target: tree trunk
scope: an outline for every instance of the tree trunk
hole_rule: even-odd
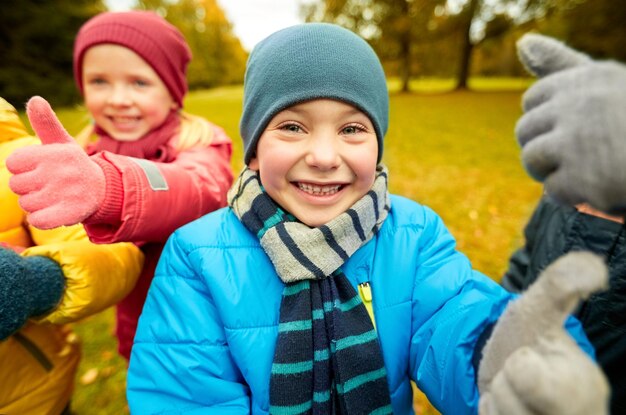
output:
[[[410,35],[408,31],[402,36],[401,43],[402,65],[401,72],[402,88],[402,92],[409,92],[410,90],[409,84],[410,80],[411,70],[411,60]]]
[[[401,0],[400,5],[401,14],[400,15],[402,29],[400,33],[400,44],[401,64],[400,73],[402,84],[402,92],[410,92],[410,85],[409,85],[411,73],[411,23],[409,19],[409,1],[405,0]]]
[[[456,89],[458,90],[467,89],[468,85],[469,72],[471,61],[471,57],[473,46],[470,35],[470,30],[474,16],[478,9],[478,4],[480,0],[470,0],[467,11],[463,11],[466,15],[462,27],[462,31],[461,58],[459,67],[458,78]]]

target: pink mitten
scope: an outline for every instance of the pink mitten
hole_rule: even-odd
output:
[[[35,96],[27,102],[27,115],[35,132],[42,142],[42,146],[32,146],[16,150],[6,161],[7,168],[15,175],[11,177],[9,184],[12,190],[20,196],[19,201],[22,208],[29,213],[29,222],[36,227],[46,229],[79,223],[93,214],[104,201],[106,185],[104,172],[97,163],[91,160],[84,151],[66,131],[45,99]]]

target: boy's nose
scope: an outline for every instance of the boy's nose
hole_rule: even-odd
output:
[[[324,170],[331,170],[339,166],[341,158],[338,149],[337,143],[335,137],[326,136],[316,138],[310,141],[310,144],[305,159],[308,165]]]

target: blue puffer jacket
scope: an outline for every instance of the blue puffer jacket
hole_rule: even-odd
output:
[[[267,414],[269,409],[269,379],[278,329],[279,314],[283,285],[255,236],[246,229],[229,209],[225,207],[177,230],[167,243],[141,316],[128,372],[128,399],[132,413]],[[455,250],[455,241],[434,211],[406,199],[392,195],[392,210],[378,235],[354,254],[342,268],[354,285],[369,281],[372,290],[375,319],[384,357],[394,414],[413,414],[410,380],[414,380],[442,413],[456,415],[476,412],[478,396],[472,359],[475,345],[481,332],[501,314],[511,296],[490,279],[472,269],[467,258]]]

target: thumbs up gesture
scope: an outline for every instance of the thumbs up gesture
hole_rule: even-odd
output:
[[[563,327],[565,320],[580,301],[608,284],[608,273],[603,261],[597,255],[587,252],[572,252],[558,259],[544,270],[536,282],[518,299],[511,302],[498,321],[484,349],[478,373],[478,384],[480,392],[479,413],[483,415],[505,414],[510,415],[547,415],[556,414],[583,415],[592,414],[599,415],[608,414],[609,385],[600,369],[579,347]]]
[[[594,207],[609,213],[626,214],[626,66],[610,61],[595,61],[551,38],[534,34],[527,34],[519,40],[517,46],[520,59],[529,71],[540,78],[523,96],[523,114],[516,127],[516,135],[521,146],[524,166],[532,177],[544,183],[546,191],[558,201],[569,204],[588,203]]]
[[[91,160],[84,151],[67,132],[61,124],[47,101],[40,97],[35,96],[27,102],[27,114],[31,124],[42,145],[23,148],[17,150],[6,159],[6,166],[13,175],[8,185],[19,196],[19,202],[22,208],[29,213],[28,220],[34,226],[43,229],[49,229],[64,225],[72,225],[81,222],[93,214],[103,202],[106,186],[104,173],[98,164]]]

